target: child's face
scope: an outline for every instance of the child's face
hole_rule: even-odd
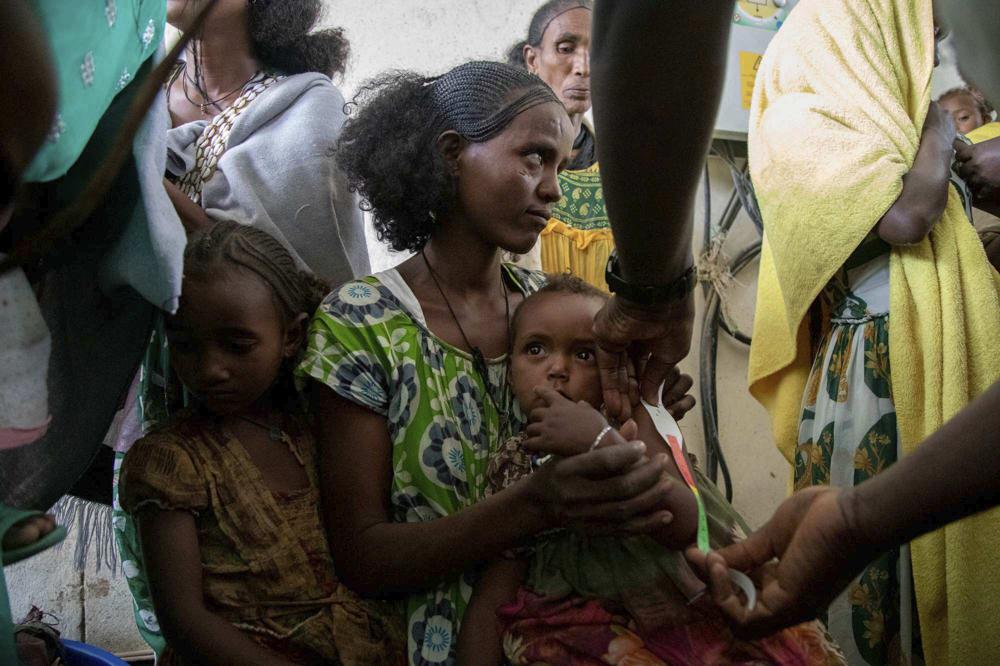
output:
[[[552,388],[574,401],[584,400],[599,409],[603,401],[596,358],[596,344],[592,331],[594,317],[604,304],[602,299],[592,296],[563,293],[546,293],[534,297],[522,307],[527,309],[519,312],[514,336],[511,366],[511,380],[515,395],[523,412],[527,413],[543,404],[533,389],[545,386]]]
[[[172,363],[184,385],[212,412],[219,415],[239,413],[252,405],[267,392],[277,378],[283,360],[297,352],[298,340],[287,334],[284,321],[269,287],[262,279],[240,268],[221,268],[185,279],[179,309],[176,315],[167,319],[167,331]]]
[[[971,94],[954,94],[940,101],[939,105],[943,111],[951,114],[957,131],[965,134],[985,124],[988,119],[984,118],[976,101]]]

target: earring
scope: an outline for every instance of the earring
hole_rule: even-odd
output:
[[[433,211],[429,211],[428,214],[429,217],[432,222],[432,224],[437,224],[437,219],[436,215]]]

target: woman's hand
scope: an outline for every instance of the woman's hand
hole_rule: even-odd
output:
[[[550,527],[574,526],[594,531],[629,531],[639,533],[651,533],[672,521],[668,497],[673,486],[673,478],[666,472],[668,453],[646,458],[646,445],[640,441],[628,441],[616,431],[611,431],[598,449],[567,457],[556,457],[518,484],[525,484],[524,491],[529,498],[528,504],[543,513],[545,523]],[[622,431],[634,435],[634,422],[627,422]]]
[[[633,304],[614,295],[595,317],[594,332],[598,347],[598,361],[605,405],[610,417],[623,421],[631,415],[631,379],[628,372],[630,358],[639,370],[640,393],[643,398],[654,405],[659,398],[658,392],[674,368],[689,353],[693,327],[694,299],[693,294],[683,300],[662,306],[648,307]]]
[[[688,393],[694,384],[691,376],[681,373],[677,366],[673,366],[667,373],[663,387],[661,398],[661,403],[674,419],[679,421],[692,409],[696,406],[696,399]]]
[[[851,504],[844,490],[828,487],[814,487],[797,492],[783,502],[769,521],[745,540],[735,543],[716,552],[704,553],[695,548],[688,549],[687,558],[708,582],[715,602],[742,636],[758,637],[817,617],[877,553],[876,549],[864,547],[864,540],[852,526],[856,522],[851,516]],[[758,587],[757,605],[750,611],[729,578],[727,566],[749,573]]]
[[[995,138],[971,146],[961,142],[955,142],[956,158],[959,164],[958,172],[973,193],[975,203],[992,213],[1000,204],[1000,138]]]

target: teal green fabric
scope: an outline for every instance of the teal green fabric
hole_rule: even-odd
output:
[[[46,182],[63,176],[77,160],[112,100],[132,79],[143,63],[154,54],[164,35],[166,0],[35,0],[34,5],[49,42],[56,71],[58,94],[58,110],[45,143],[24,174],[25,182]]]

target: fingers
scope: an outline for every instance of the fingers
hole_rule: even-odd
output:
[[[759,530],[750,534],[746,539],[735,542],[718,550],[717,554],[724,559],[728,566],[741,571],[749,572],[779,556],[774,547],[774,541],[769,534],[769,527],[772,523],[767,523]]]
[[[688,395],[666,408],[667,410],[675,420],[681,420],[687,412],[693,409],[696,405],[695,397]]]
[[[545,386],[539,386],[534,389],[535,393],[544,401],[546,405],[550,407],[559,402],[563,401],[570,402],[567,398],[551,387]]]
[[[660,404],[660,389],[674,365],[655,354],[648,359],[641,379],[640,392],[643,400],[655,406]]]
[[[638,437],[638,425],[632,418],[623,423],[619,431],[620,435],[627,441],[633,440]]]
[[[620,379],[623,368],[624,354],[620,352],[609,352],[598,346],[597,353],[597,359],[604,403],[609,416],[613,418],[621,418],[624,410],[623,389]]]
[[[953,147],[955,151],[955,159],[960,162],[964,162],[970,160],[973,154],[972,148],[973,147],[961,140],[956,138],[953,143]]]

